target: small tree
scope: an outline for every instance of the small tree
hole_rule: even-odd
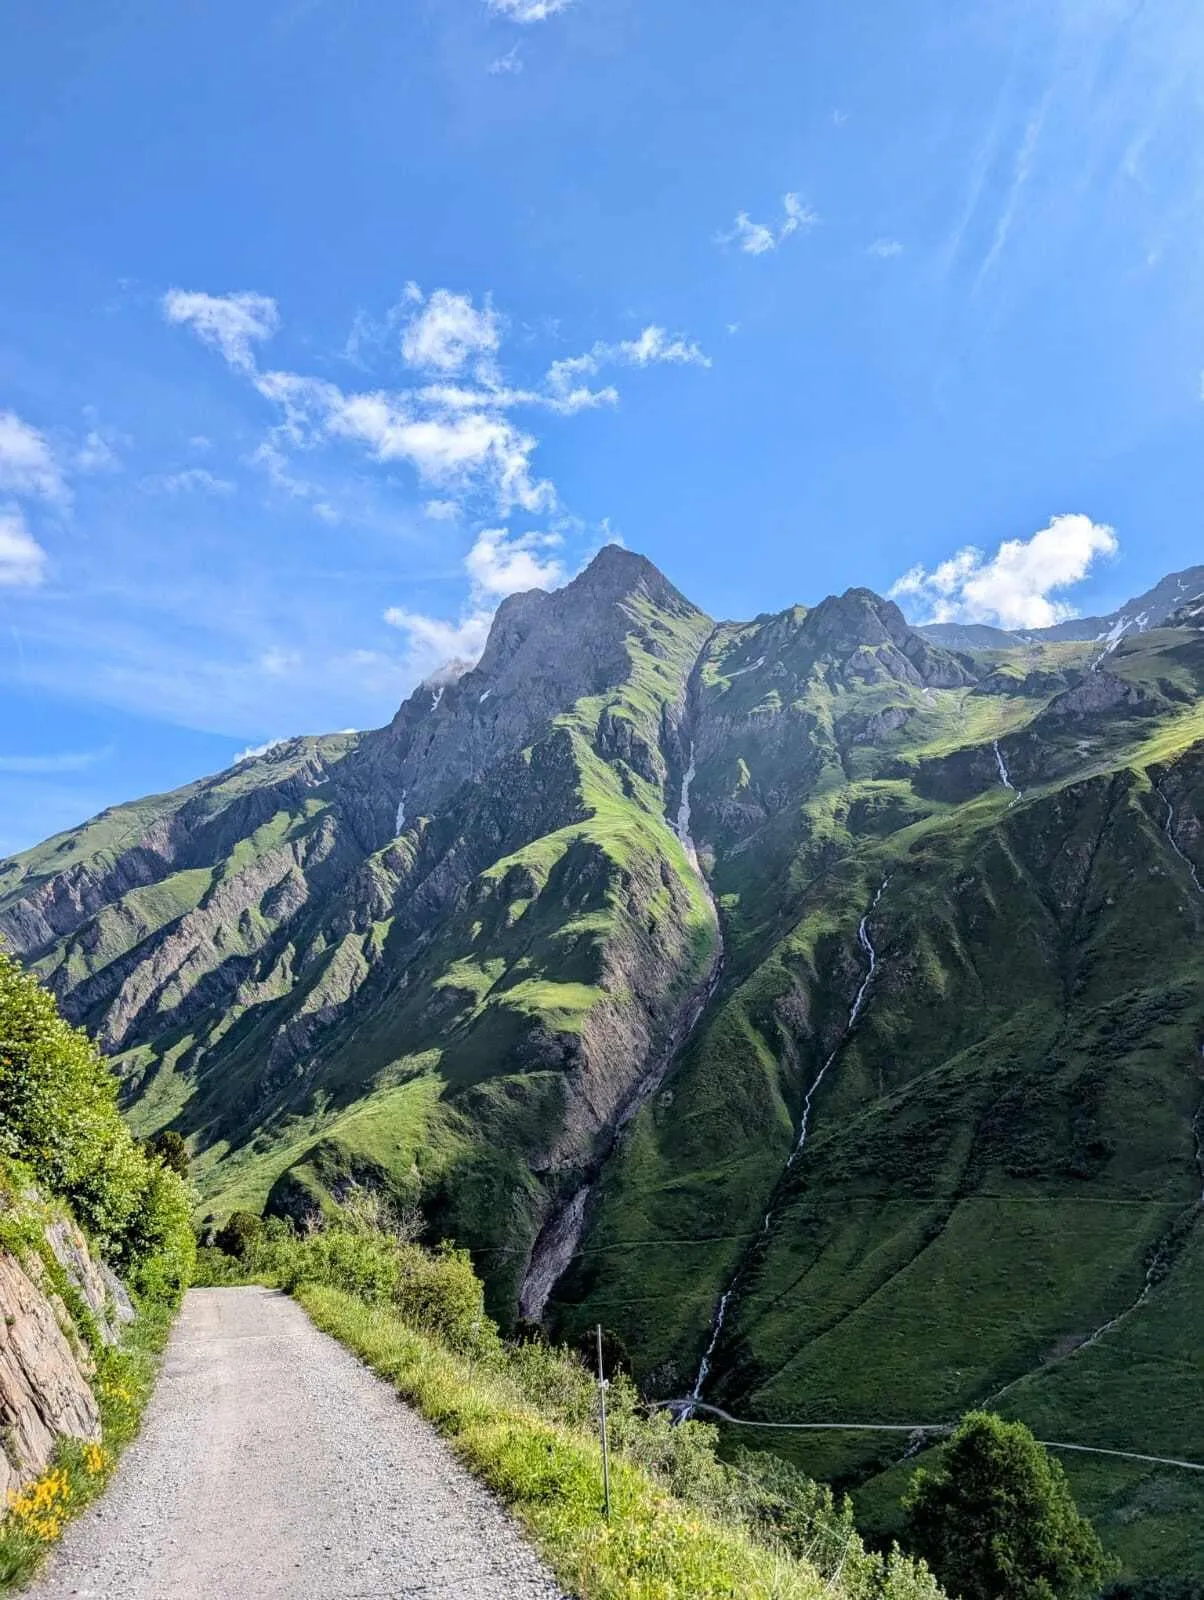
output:
[[[167,1129],[145,1141],[148,1154],[157,1157],[164,1165],[184,1179],[188,1179],[190,1172],[190,1155],[186,1141],[176,1130]]]
[[[1095,1594],[1114,1569],[1089,1522],[1079,1514],[1063,1470],[1025,1426],[982,1411],[965,1416],[945,1449],[936,1471],[917,1471],[904,1502],[910,1547],[926,1559],[945,1588],[965,1600],[1074,1600]]]
[[[242,1210],[237,1210],[231,1213],[223,1227],[216,1233],[215,1245],[226,1254],[240,1261],[247,1261],[264,1232],[264,1224],[261,1216]]]

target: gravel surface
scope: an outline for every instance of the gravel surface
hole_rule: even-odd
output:
[[[317,1330],[291,1300],[266,1289],[194,1290],[187,1296],[144,1427],[104,1498],[69,1529],[40,1582],[29,1593],[38,1600],[258,1600],[285,1596],[303,1600],[391,1600],[395,1597],[428,1597],[432,1600],[561,1600],[561,1592],[494,1497],[466,1473],[434,1430],[337,1343]]]

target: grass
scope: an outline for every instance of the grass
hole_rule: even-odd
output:
[[[751,1600],[811,1600],[825,1591],[818,1572],[759,1548],[746,1536],[671,1498],[646,1472],[617,1457],[612,1465],[612,1520],[601,1515],[601,1449],[581,1433],[545,1420],[506,1379],[449,1352],[429,1337],[405,1326],[394,1314],[329,1287],[305,1286],[297,1297],[320,1328],[342,1340],[448,1437],[462,1462],[506,1501],[562,1584],[582,1600],[688,1600],[741,1596]]]
[[[0,1524],[0,1593],[21,1589],[32,1579],[69,1522],[89,1506],[106,1488],[125,1449],[136,1437],[158,1373],[161,1355],[174,1321],[174,1307],[143,1300],[137,1320],[126,1331],[121,1344],[111,1348],[95,1342],[92,1351],[97,1371],[92,1386],[101,1416],[102,1442],[97,1445],[62,1439],[47,1470],[15,1496]]]

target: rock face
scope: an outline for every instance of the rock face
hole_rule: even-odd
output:
[[[104,1343],[111,1346],[119,1341],[122,1329],[134,1321],[136,1314],[128,1293],[118,1277],[104,1262],[93,1259],[83,1233],[70,1222],[60,1219],[49,1224],[46,1229],[47,1241],[54,1255],[87,1305]]]
[[[79,1358],[63,1331],[51,1300],[10,1254],[0,1254],[0,1501],[40,1474],[50,1462],[57,1440],[64,1436],[88,1442],[99,1441],[101,1433],[99,1411]]]

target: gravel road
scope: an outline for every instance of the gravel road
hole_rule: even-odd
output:
[[[436,1432],[337,1343],[318,1331],[292,1300],[268,1290],[248,1289],[194,1290],[187,1296],[143,1430],[104,1498],[69,1529],[40,1582],[29,1592],[37,1600],[277,1600],[401,1600],[561,1600],[561,1592],[498,1502],[458,1464]]]

